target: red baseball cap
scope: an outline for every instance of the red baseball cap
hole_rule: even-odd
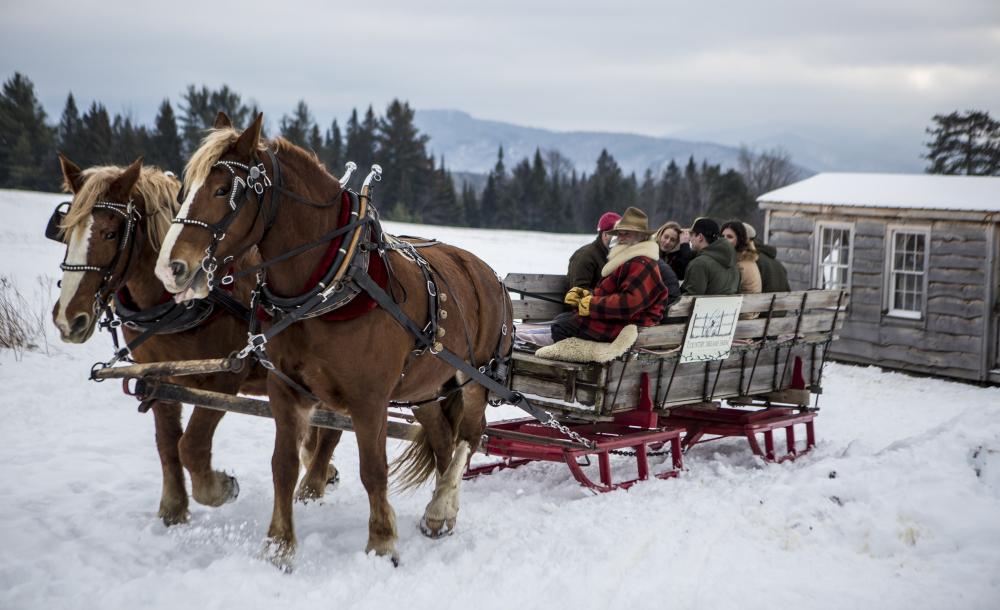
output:
[[[606,212],[600,217],[597,228],[601,232],[613,230],[617,222],[621,219],[621,215],[614,212]]]

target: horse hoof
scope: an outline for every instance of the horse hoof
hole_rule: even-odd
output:
[[[439,539],[453,534],[455,523],[455,518],[441,520],[433,519],[428,519],[425,515],[420,522],[420,529],[423,534],[429,538],[434,539]]]
[[[285,542],[274,539],[269,539],[265,541],[264,547],[260,554],[260,558],[266,561],[278,569],[283,573],[288,574],[292,574],[294,566],[293,563],[294,549],[291,545]]]
[[[227,476],[230,484],[230,492],[228,497],[225,501],[225,503],[232,503],[238,498],[240,490],[239,484],[237,479],[233,476]]]
[[[166,527],[183,524],[188,522],[190,518],[190,514],[186,508],[179,510],[168,510],[161,508],[158,514]]]

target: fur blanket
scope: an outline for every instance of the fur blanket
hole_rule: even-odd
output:
[[[615,340],[611,343],[590,341],[574,337],[563,340],[537,350],[535,355],[539,357],[570,362],[593,362],[604,363],[615,359],[626,353],[636,341],[638,334],[637,325],[631,324],[624,327]]]

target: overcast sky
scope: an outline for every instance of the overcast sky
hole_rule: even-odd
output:
[[[338,7],[328,2],[187,2],[3,0],[0,6],[0,77],[7,79],[17,70],[30,76],[50,117],[57,120],[70,89],[82,108],[98,98],[113,112],[128,112],[141,122],[150,122],[163,97],[176,103],[187,84],[228,85],[260,104],[273,125],[303,97],[322,125],[372,103],[380,112],[394,96],[407,100],[417,109],[456,108],[479,117],[559,130],[623,131],[715,140],[722,143],[808,141],[824,148],[886,158],[887,168],[919,162],[924,131],[932,114],[971,107],[1000,115],[1000,0],[893,0],[677,2],[508,1],[504,2],[382,1]]]

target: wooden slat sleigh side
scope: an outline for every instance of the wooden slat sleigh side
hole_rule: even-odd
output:
[[[842,326],[849,301],[845,292],[816,290],[783,293],[744,295],[741,313],[758,313],[757,319],[739,320],[732,352],[725,361],[680,364],[679,357],[694,299],[686,296],[668,310],[669,324],[641,329],[633,353],[607,364],[558,362],[537,357],[529,351],[515,351],[511,386],[547,408],[572,417],[595,421],[610,421],[617,414],[634,409],[646,378],[655,409],[664,414],[678,408],[725,399],[732,403],[807,406],[811,395],[821,393],[822,368],[826,351]],[[534,294],[560,301],[568,286],[563,275],[509,274],[504,282],[515,295],[513,306],[515,319],[524,322],[548,321],[566,309],[562,305],[530,296]]]

